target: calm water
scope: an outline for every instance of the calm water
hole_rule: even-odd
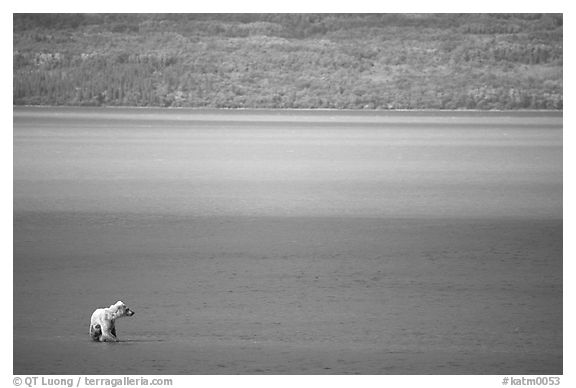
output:
[[[230,373],[503,374],[562,373],[562,115],[557,113],[310,112],[137,109],[14,108],[14,373],[54,373],[215,374]],[[121,344],[98,344],[88,341],[88,322],[93,309],[111,304],[122,298],[137,314],[118,323]]]
[[[359,114],[325,113],[231,112],[131,109],[16,109],[14,113],[14,211],[124,212],[192,214],[196,215],[289,216],[447,217],[494,216],[561,218],[562,213],[562,119],[558,114],[524,114],[505,115],[501,113]]]

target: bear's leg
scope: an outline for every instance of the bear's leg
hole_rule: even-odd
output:
[[[102,334],[101,326],[98,324],[94,325],[91,325],[90,328],[90,335],[93,341],[99,341]]]
[[[116,337],[117,337],[116,330],[116,329],[114,325],[111,329],[111,331],[110,331],[113,336]]]
[[[100,341],[103,342],[119,342],[118,338],[112,333],[115,332],[113,324],[112,326],[102,327],[102,336],[100,337]]]

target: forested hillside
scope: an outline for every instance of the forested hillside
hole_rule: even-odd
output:
[[[230,14],[15,14],[13,36],[13,104],[260,108],[416,109],[562,109],[563,15],[538,14]]]

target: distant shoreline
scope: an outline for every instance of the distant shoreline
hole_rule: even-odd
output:
[[[100,109],[139,109],[144,110],[148,109],[169,110],[175,110],[214,111],[272,111],[276,112],[280,111],[291,112],[319,112],[380,113],[390,113],[394,112],[405,113],[415,112],[422,113],[456,113],[460,112],[465,113],[529,113],[563,113],[563,110],[549,109],[512,109],[508,110],[502,109],[345,109],[323,108],[265,108],[251,107],[237,108],[215,107],[172,107],[150,106],[124,106],[112,105],[92,106],[70,105],[41,105],[13,104],[13,108],[23,107],[28,108],[59,108]]]

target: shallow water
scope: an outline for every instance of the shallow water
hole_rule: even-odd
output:
[[[123,109],[14,108],[14,374],[96,374],[100,373],[165,374],[327,374],[549,374],[562,372],[562,118],[558,114],[450,113],[372,113],[247,111],[243,112]],[[136,316],[118,321],[119,344],[90,343],[88,336],[89,316],[95,308],[113,304],[119,298],[136,311]]]

